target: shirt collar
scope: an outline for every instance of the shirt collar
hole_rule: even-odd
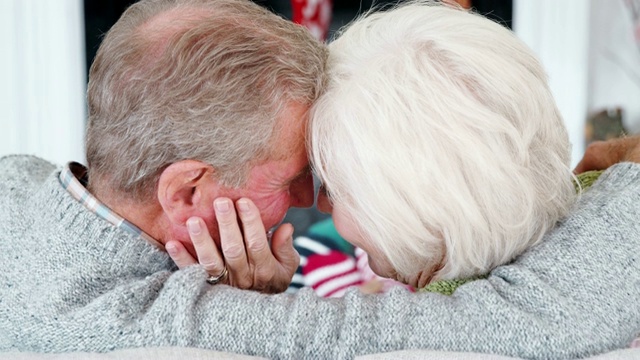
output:
[[[61,184],[69,193],[74,198],[85,206],[90,212],[94,213],[118,228],[123,230],[139,238],[141,238],[162,249],[164,248],[159,242],[136,226],[119,215],[102,203],[86,189],[88,181],[88,169],[84,166],[76,162],[69,162],[60,173],[59,179]]]

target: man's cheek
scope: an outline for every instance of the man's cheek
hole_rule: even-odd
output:
[[[267,230],[281,223],[283,220],[289,207],[288,196],[289,195],[285,194],[272,199],[270,202],[264,201],[266,202],[260,205],[256,204],[261,210],[261,217],[266,229]]]

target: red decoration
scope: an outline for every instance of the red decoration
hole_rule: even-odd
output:
[[[309,29],[312,34],[319,40],[324,41],[327,37],[332,16],[332,0],[292,0],[293,17],[293,21],[304,26]]]

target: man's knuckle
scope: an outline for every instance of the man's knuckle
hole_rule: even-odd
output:
[[[252,211],[247,211],[249,212],[241,212],[240,215],[241,218],[245,223],[252,222],[256,221],[259,217],[256,213]]]
[[[249,279],[242,277],[238,280],[238,287],[242,289],[252,289],[253,287],[253,282]]]
[[[191,237],[192,243],[197,244],[204,244],[206,242],[206,238],[202,236],[193,236]]]
[[[291,260],[284,263],[283,265],[287,268],[289,272],[293,275],[297,269],[300,264],[300,257],[296,252],[296,254]]]
[[[220,270],[218,268],[218,262],[217,262],[213,260],[204,259],[200,261],[200,264],[209,272]]]
[[[217,218],[218,220],[219,225],[227,227],[230,227],[238,224],[235,217],[227,216],[220,216]]]
[[[268,243],[265,241],[252,241],[247,244],[247,246],[248,250],[252,252],[263,252],[267,247],[268,249]]]
[[[245,253],[245,249],[241,246],[233,245],[228,246],[223,248],[224,257],[230,260],[236,260],[243,257]]]
[[[264,267],[257,269],[256,273],[255,277],[256,277],[258,283],[268,283],[272,281],[273,279],[273,272],[265,270],[265,267]]]

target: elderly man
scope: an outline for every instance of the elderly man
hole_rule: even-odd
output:
[[[131,7],[106,36],[91,69],[88,96],[90,115],[86,142],[88,172],[75,165],[61,174],[65,186],[84,193],[75,180],[86,181],[86,189],[113,212],[123,217],[134,231],[147,240],[155,239],[161,246],[169,240],[179,240],[193,251],[186,229],[207,231],[217,236],[219,222],[235,223],[234,200],[242,217],[249,203],[244,198],[253,200],[266,227],[271,229],[281,221],[290,206],[307,207],[313,204],[313,189],[304,144],[307,109],[318,94],[322,83],[325,49],[301,28],[293,25],[248,2],[240,1],[144,1]],[[246,255],[241,236],[237,242],[218,243],[227,256],[227,268],[219,261],[200,259],[212,274],[222,274],[219,280],[245,288],[281,291],[291,277],[290,265],[297,256],[288,243],[292,229],[289,225],[274,234],[275,259],[265,244],[248,243],[248,248],[258,250]],[[204,218],[204,223],[186,221],[194,215]],[[269,271],[256,273],[256,262]],[[230,198],[217,201],[213,210],[213,200],[221,196]],[[243,229],[262,233],[264,229]],[[231,274],[228,280],[225,275],[228,269]]]
[[[304,143],[308,109],[323,87],[326,48],[302,28],[276,16],[247,0],[144,0],[130,7],[105,37],[91,69],[88,90],[89,119],[86,142],[88,168],[73,162],[57,172],[54,166],[36,157],[12,156],[0,159],[2,210],[0,217],[4,269],[2,277],[2,314],[11,311],[13,316],[3,316],[0,327],[0,349],[25,346],[44,351],[59,351],[74,345],[45,342],[36,345],[17,335],[25,316],[35,316],[43,329],[69,322],[78,325],[65,328],[78,335],[82,326],[91,325],[119,306],[129,307],[126,297],[156,297],[161,288],[174,294],[163,301],[155,300],[154,309],[170,308],[180,296],[180,284],[191,286],[195,279],[170,277],[176,268],[165,251],[165,243],[173,239],[177,244],[166,248],[169,253],[182,245],[195,254],[188,231],[212,233],[218,244],[194,244],[222,249],[218,256],[198,259],[209,272],[208,283],[219,283],[277,293],[286,289],[298,263],[298,256],[291,244],[292,226],[284,225],[274,232],[271,244],[266,241],[265,230],[279,225],[290,206],[305,207],[313,205],[313,185]],[[143,332],[142,327],[123,329],[122,323],[110,322],[102,335],[108,338],[126,331]],[[236,211],[241,219],[261,219],[256,226],[238,227]],[[81,348],[96,349],[87,343],[85,348],[76,340],[72,342]],[[38,273],[38,279],[27,279],[22,276]],[[76,284],[82,284],[82,293],[72,290]],[[219,233],[225,234],[225,242],[220,243]]]
[[[277,226],[290,206],[310,206],[313,202],[313,190],[303,141],[308,107],[317,95],[321,83],[325,50],[302,29],[286,22],[251,4],[240,1],[143,1],[130,8],[107,35],[91,69],[88,96],[90,114],[86,145],[88,169],[73,163],[59,175],[64,188],[90,210],[124,230],[161,247],[169,240],[179,240],[193,252],[186,228],[207,230],[216,236],[219,232],[218,222],[235,222],[234,204],[227,199],[218,200],[213,211],[213,199],[224,196],[235,201],[241,216],[249,198],[255,203],[267,228]],[[258,249],[245,255],[243,240],[219,244],[227,256],[227,268],[219,261],[200,259],[218,280],[245,288],[257,288],[267,291],[282,291],[291,276],[291,265],[297,257],[287,242],[292,229],[288,225],[274,235],[275,257],[264,244],[249,244],[248,249]],[[204,218],[204,223],[186,221],[194,215]],[[13,159],[34,165],[38,160]],[[91,238],[93,234],[81,234],[81,238]],[[244,229],[263,233],[264,229]],[[257,267],[268,271],[256,272]]]

